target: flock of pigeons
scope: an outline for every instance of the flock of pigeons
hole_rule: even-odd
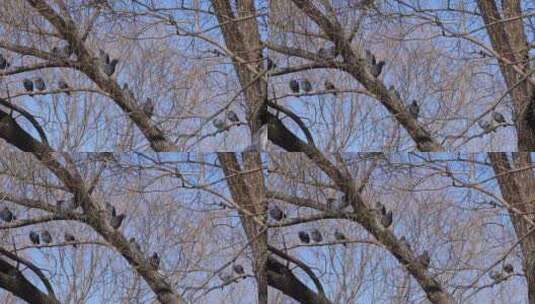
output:
[[[385,228],[383,229],[389,229],[393,223],[393,212],[385,207],[381,202],[377,202],[375,207],[372,211],[379,224]],[[316,228],[314,228],[308,231],[300,230],[297,235],[300,241],[305,244],[309,244],[312,242],[319,243],[323,241],[323,236],[320,230]],[[287,218],[286,214],[278,205],[272,205],[268,211],[270,217],[275,221],[279,222]],[[415,260],[422,265],[426,269],[428,269],[431,262],[429,251],[425,250]],[[347,239],[345,235],[337,229],[333,233],[335,241],[342,243],[343,247],[347,247]],[[399,241],[402,246],[407,250],[411,250],[410,244],[404,236],[402,236]],[[331,204],[332,206],[332,199]]]
[[[115,207],[106,201],[106,213],[111,227],[116,230],[120,228],[123,222],[126,217],[126,213],[117,214]],[[29,238],[32,244],[36,245],[53,243],[53,236],[48,230],[44,229],[39,232],[32,230],[29,233]],[[59,213],[75,211],[79,206],[76,205],[73,199],[68,200],[56,200],[56,207]],[[6,206],[0,210],[0,219],[5,222],[11,222],[17,220],[17,218],[9,208]],[[148,259],[148,263],[154,270],[158,270],[160,263],[160,258],[157,252],[154,252]],[[71,244],[75,248],[77,248],[77,240],[75,236],[68,232],[64,232],[64,242]],[[136,239],[133,237],[128,241],[139,254],[142,255],[141,246],[137,243]]]

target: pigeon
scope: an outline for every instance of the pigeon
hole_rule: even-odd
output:
[[[46,86],[44,80],[40,77],[39,77],[34,80],[35,89],[39,91],[42,91],[46,90]]]
[[[429,267],[431,260],[430,256],[427,250],[424,250],[424,251],[421,255],[417,257],[417,261],[426,269]]]
[[[300,90],[298,81],[294,79],[293,79],[289,82],[289,86],[292,92],[295,93],[299,93],[299,89]]]
[[[420,111],[419,106],[416,100],[413,100],[411,104],[408,108],[410,114],[414,119],[418,119],[418,116]]]
[[[114,74],[116,67],[118,63],[118,59],[113,59],[110,63],[106,64],[103,65],[103,72],[109,77],[110,77]]]
[[[503,266],[503,270],[507,273],[512,273],[514,272],[514,268],[512,264],[506,264]]]
[[[150,119],[152,116],[153,115],[155,106],[153,100],[149,97],[148,96],[143,106],[143,111],[148,118]]]
[[[310,239],[309,234],[304,231],[299,231],[298,234],[298,236],[301,241],[302,242],[306,244],[310,243]]]
[[[126,216],[124,213],[117,216],[112,216],[111,220],[110,221],[110,225],[116,230],[120,227],[122,223]]]
[[[225,128],[225,122],[224,124],[223,120],[219,119],[215,119],[213,122],[214,127],[220,131],[224,130]]]
[[[227,120],[234,123],[239,123],[240,121],[239,117],[238,116],[234,111],[230,110],[225,114]]]
[[[337,230],[335,230],[334,234],[336,241],[344,241],[346,240],[346,236],[342,233]],[[344,242],[342,243],[345,248],[348,245]]]
[[[372,75],[376,78],[381,74],[384,64],[385,66],[385,61],[381,61],[376,64],[371,66],[371,67],[370,71]]]
[[[32,243],[36,245],[40,244],[40,240],[39,235],[38,233],[34,231],[30,231],[29,236],[30,239]]]
[[[26,91],[28,92],[32,92],[34,87],[33,83],[30,79],[26,78],[24,79],[23,80],[23,85]],[[34,96],[33,94],[29,94],[29,96]]]
[[[312,85],[309,80],[305,78],[305,79],[302,80],[301,85],[302,87],[304,92],[308,93],[312,91],[313,90]]]
[[[500,124],[505,123],[506,123],[505,117],[500,113],[496,111],[493,111],[492,113],[492,117],[494,120],[495,121]]]
[[[62,90],[67,90],[71,89],[67,82],[62,78],[58,81],[58,88]],[[65,94],[69,95],[69,96],[71,95],[70,92],[66,91]]]
[[[133,246],[136,251],[141,252],[141,247],[134,237],[133,237],[129,239],[129,243]]]
[[[269,214],[273,219],[277,221],[281,221],[284,218],[286,218],[286,214],[277,206],[276,205],[269,209]]]
[[[245,272],[243,266],[239,264],[234,264],[232,268],[235,273],[239,275],[243,275]]]
[[[501,272],[495,271],[491,271],[488,276],[496,282],[500,282],[504,280],[505,280],[505,275]]]
[[[153,252],[153,253],[149,259],[149,263],[152,268],[156,270],[158,270],[160,263],[160,258],[157,252]]]
[[[324,83],[325,90],[330,91],[335,91],[336,89],[335,85],[331,82],[328,80],[327,79]],[[332,92],[333,95],[336,96],[337,96],[337,93],[336,92]]]
[[[321,232],[317,229],[313,229],[310,233],[311,239],[315,242],[321,242],[323,239]]]
[[[382,225],[386,228],[388,228],[392,225],[393,221],[393,215],[392,211],[389,211],[387,212],[381,216],[381,225]]]
[[[48,230],[43,230],[41,233],[41,237],[42,241],[46,244],[48,244],[52,243],[53,240],[51,235]]]
[[[64,233],[64,238],[65,242],[71,243],[76,241],[76,238],[71,234],[67,232]],[[77,244],[73,244],[71,245],[75,248],[77,248]]]
[[[493,128],[491,122],[482,119],[478,121],[478,125],[481,126],[479,127],[485,131],[485,133],[489,133],[495,130]]]
[[[5,57],[1,54],[0,55],[0,69],[4,70],[10,66],[10,64]]]
[[[14,220],[16,220],[16,218],[13,214],[8,208],[9,207],[4,207],[0,212],[0,219],[1,219],[5,222],[10,222]]]
[[[232,281],[232,275],[224,273],[219,273],[218,276],[219,278],[225,285],[231,283]]]
[[[277,68],[277,66],[268,56],[267,61],[267,70],[272,70]]]
[[[376,64],[376,59],[372,52],[369,50],[365,50],[365,57],[367,64],[371,67],[375,66]]]

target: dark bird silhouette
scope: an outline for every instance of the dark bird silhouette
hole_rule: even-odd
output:
[[[141,252],[141,247],[134,237],[133,237],[129,239],[129,243],[133,246],[136,251]]]
[[[272,70],[277,68],[277,66],[268,56],[267,61],[267,70]]]
[[[149,263],[152,268],[156,270],[158,270],[160,263],[160,258],[157,252],[153,252],[153,253],[149,259]]]
[[[385,61],[381,61],[376,64],[371,66],[371,67],[370,71],[372,75],[376,78],[381,74],[384,64],[385,66]]]
[[[58,81],[58,88],[62,90],[69,90],[71,89],[67,82],[62,78]],[[65,91],[65,95],[66,94],[70,96],[72,94],[68,91]]]
[[[112,61],[106,64],[103,64],[102,68],[104,73],[109,77],[111,77],[114,73],[119,60],[117,59],[113,59]]]
[[[309,80],[305,78],[304,80],[303,78],[301,85],[303,89],[304,92],[308,93],[312,91],[313,90],[312,85]]]
[[[72,243],[76,241],[76,240],[75,236],[70,233],[66,232],[64,234],[64,238],[65,242],[70,243]],[[75,248],[77,248],[77,244],[73,244],[71,245]]]
[[[512,273],[514,272],[514,268],[512,264],[506,264],[503,266],[503,270],[507,273]]]
[[[39,77],[35,79],[34,82],[35,89],[39,91],[43,91],[46,90],[46,85],[44,81],[41,77]]]
[[[493,111],[492,113],[492,117],[494,120],[495,121],[500,124],[505,123],[506,123],[505,117],[500,113],[496,111]]]
[[[149,97],[148,96],[143,106],[143,111],[147,117],[152,118],[154,111],[155,106],[153,100]]]
[[[227,112],[226,113],[226,119],[230,121],[231,122],[235,123],[239,123],[240,121],[239,117],[238,116],[234,111],[230,110]]]
[[[429,267],[431,260],[430,256],[427,250],[424,250],[424,251],[421,255],[417,257],[417,261],[426,269]]]
[[[392,211],[389,211],[384,214],[382,214],[381,219],[381,225],[385,227],[385,228],[389,228],[392,225],[393,221],[393,215]]]
[[[1,54],[0,55],[0,69],[3,70],[4,70],[10,66],[10,64],[6,58]]]
[[[411,104],[408,109],[409,111],[409,112],[414,119],[418,119],[419,114],[420,110],[419,106],[416,100],[413,100]]]
[[[13,214],[9,209],[8,207],[4,207],[0,212],[0,218],[5,222],[10,222],[16,219],[16,218]]]
[[[113,228],[117,230],[121,225],[126,216],[124,213],[117,216],[112,216],[111,221],[110,219],[110,224]]]
[[[28,78],[24,78],[23,81],[23,85],[26,91],[28,92],[32,92],[34,88],[33,82],[29,79]],[[34,96],[33,94],[29,94],[29,96]]]
[[[219,119],[214,119],[213,124],[216,129],[220,131],[224,130],[225,128],[225,122],[224,124],[223,120]]]
[[[299,93],[299,89],[300,90],[298,81],[294,79],[292,79],[291,81],[290,79],[289,86],[290,88],[293,93]]]
[[[40,238],[38,233],[34,231],[30,231],[29,236],[30,239],[32,243],[36,245],[40,244]]]
[[[269,211],[269,215],[275,220],[277,221],[281,221],[284,218],[286,218],[286,214],[276,205],[275,205],[271,207]]]
[[[331,93],[335,96],[337,96],[336,88],[334,84],[328,80],[327,79],[324,83],[325,90],[330,91],[334,91]]]
[[[310,243],[310,238],[309,234],[304,231],[299,231],[298,234],[298,236],[301,241],[302,242],[307,244]]]
[[[45,244],[49,244],[52,243],[53,240],[51,235],[48,230],[43,230],[41,233],[41,239]]]
[[[317,229],[313,229],[310,234],[311,238],[314,242],[321,242],[323,239],[321,232]]]
[[[243,275],[245,272],[243,266],[239,264],[234,264],[233,267],[232,266],[234,272],[239,275]]]
[[[337,230],[336,229],[334,234],[336,241],[344,241],[346,240],[346,236],[344,234]],[[346,242],[344,242],[342,243],[345,248],[347,246]]]

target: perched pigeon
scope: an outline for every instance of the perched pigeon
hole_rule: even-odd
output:
[[[118,59],[113,59],[110,63],[106,64],[103,65],[103,72],[109,77],[111,77],[114,73],[116,69],[116,67],[118,63]]]
[[[32,243],[36,245],[40,244],[40,238],[38,233],[34,231],[30,231],[29,236],[30,239]]]
[[[67,90],[71,89],[67,82],[62,78],[58,81],[58,88],[62,90]],[[69,95],[69,96],[71,95],[69,91],[66,91],[65,94]]]
[[[293,79],[289,82],[289,86],[292,92],[295,93],[299,93],[299,89],[300,90],[298,81],[294,79]]]
[[[129,239],[129,243],[133,246],[136,251],[141,252],[141,247],[134,237],[133,237]]]
[[[331,93],[334,94],[332,95],[337,96],[337,92],[335,92],[336,88],[334,84],[328,80],[327,79],[324,83],[325,90],[330,91],[335,91]]]
[[[24,79],[23,80],[23,85],[26,91],[28,92],[32,92],[34,87],[33,83],[30,79],[26,78]],[[30,96],[34,96],[33,94],[29,94]]]
[[[0,69],[4,70],[5,69],[9,67],[10,65],[10,64],[5,57],[1,54],[0,55]]]
[[[5,222],[10,222],[14,220],[16,220],[16,218],[13,214],[8,208],[9,207],[4,207],[0,212],[0,219],[1,219]]]
[[[424,251],[421,255],[417,257],[417,261],[426,269],[429,267],[431,260],[430,256],[427,250],[424,250]]]
[[[112,216],[111,221],[110,219],[110,224],[113,228],[117,230],[121,225],[126,216],[124,213],[117,216]]]
[[[414,119],[418,119],[419,114],[420,110],[419,106],[416,100],[413,100],[411,104],[410,104],[408,108],[409,112]]]
[[[148,96],[143,106],[143,111],[147,117],[151,118],[154,112],[155,105],[154,104],[153,100],[149,97]]]
[[[149,263],[152,268],[156,270],[158,270],[160,263],[160,258],[157,252],[153,252],[153,253],[149,259]]]
[[[392,225],[393,221],[393,215],[392,211],[389,211],[387,212],[381,216],[381,225],[385,227],[385,228],[389,228]]]
[[[488,276],[496,282],[500,282],[506,279],[504,273],[496,271],[491,271]]]
[[[371,66],[371,67],[370,71],[372,75],[376,78],[381,74],[384,64],[385,66],[385,61],[381,61],[376,64]]]
[[[494,131],[493,127],[491,123],[491,122],[482,119],[478,121],[478,125],[487,133]]]
[[[281,221],[284,218],[286,218],[286,214],[276,205],[275,205],[269,209],[269,214],[273,219],[277,221]]]
[[[312,91],[313,90],[312,85],[309,80],[305,78],[305,79],[302,80],[301,85],[302,87],[304,92],[308,93]]]
[[[506,123],[505,117],[500,113],[496,111],[493,111],[492,113],[492,117],[494,120],[495,121],[500,124],[505,123]]]
[[[503,270],[507,273],[512,273],[514,272],[514,268],[512,264],[506,264],[503,266]]]
[[[321,232],[317,229],[313,229],[310,233],[311,239],[315,242],[321,242],[323,239]]]
[[[41,237],[42,241],[46,244],[48,244],[52,243],[53,240],[51,235],[48,230],[43,230],[41,233]]]
[[[219,119],[214,119],[213,123],[214,127],[220,131],[224,130],[225,128],[225,122],[224,124],[223,120]]]
[[[335,230],[334,234],[336,241],[344,241],[346,240],[346,236],[344,234],[337,230]],[[342,243],[345,248],[348,245],[344,242]]]
[[[230,110],[227,112],[226,113],[226,119],[230,121],[231,122],[235,123],[239,123],[240,121],[239,117],[238,116],[234,111]]]
[[[298,236],[301,241],[302,242],[307,244],[310,243],[310,239],[309,234],[304,231],[299,231],[298,234]]]
[[[239,264],[234,264],[233,267],[232,266],[234,272],[239,275],[243,275],[245,272],[243,266]]]
[[[268,56],[267,61],[267,70],[272,70],[278,67],[277,66]]]
[[[64,233],[64,238],[65,242],[71,243],[76,241],[76,238],[71,234],[67,232]],[[71,245],[75,248],[77,248],[77,244],[73,244]]]
[[[35,89],[39,91],[42,91],[46,90],[46,86],[44,80],[40,77],[39,77],[34,80]]]

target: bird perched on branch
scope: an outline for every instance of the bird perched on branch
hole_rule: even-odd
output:
[[[217,119],[214,119],[213,124],[215,128],[219,131],[223,131],[225,128],[225,122],[224,124],[223,120],[219,119],[215,118]]]
[[[317,229],[313,229],[310,233],[311,239],[315,242],[321,242],[323,239],[321,232]]]
[[[239,123],[240,121],[239,117],[238,116],[234,111],[230,110],[228,111],[227,111],[225,115],[227,120],[233,123]]]
[[[43,91],[46,90],[46,86],[44,80],[40,77],[39,77],[35,79],[34,82],[35,89],[39,91]]]
[[[393,221],[393,214],[391,210],[388,211],[384,210],[386,212],[382,213],[382,215],[380,221],[382,226],[386,227],[384,228],[388,228],[392,225]]]
[[[300,88],[299,85],[298,81],[294,79],[292,79],[291,81],[290,79],[289,86],[290,88],[293,93],[299,93]]]
[[[110,225],[116,230],[120,227],[122,223],[126,216],[124,213],[117,216],[112,216],[111,220],[110,221]]]
[[[376,78],[380,75],[385,64],[385,61],[381,61],[376,64],[372,65],[370,71],[372,75]]]
[[[310,243],[310,238],[308,234],[304,231],[299,231],[298,234],[298,236],[301,241],[302,242],[306,244]]]
[[[40,244],[40,238],[38,233],[34,231],[30,231],[29,233],[29,237],[32,243],[36,245]]]
[[[281,221],[282,219],[286,218],[286,215],[282,209],[276,205],[273,205],[269,210],[269,214],[273,219],[277,221]]]
[[[312,85],[309,80],[305,78],[306,79],[303,79],[301,83],[301,87],[302,87],[304,92],[308,93],[312,91],[313,90]]]
[[[491,122],[483,119],[482,119],[478,121],[478,125],[479,125],[481,129],[483,129],[485,133],[489,133],[496,130],[493,127]]]
[[[76,240],[75,236],[70,233],[66,232],[64,234],[64,238],[65,242],[70,243],[76,242]],[[77,244],[73,244],[71,245],[75,248],[77,248]]]
[[[419,106],[416,100],[413,100],[411,104],[408,108],[409,112],[414,119],[418,119],[419,114],[420,110]]]
[[[325,90],[330,91],[334,91],[331,93],[335,96],[337,96],[336,88],[334,84],[328,80],[327,79],[324,83]]]
[[[10,64],[6,58],[0,53],[0,68],[1,70],[5,70],[6,68],[10,67]]]
[[[500,113],[496,111],[493,111],[492,114],[492,118],[499,124],[506,123],[506,120],[504,116]]]
[[[33,83],[30,79],[26,78],[24,78],[23,81],[23,86],[27,92],[33,92],[34,87]],[[29,96],[34,96],[33,94],[29,94]]]
[[[514,272],[514,268],[512,264],[505,264],[503,267],[504,272],[508,273],[512,273]]]
[[[65,79],[61,78],[58,82],[58,88],[62,90],[69,90],[71,89],[67,82],[66,83]],[[65,91],[65,95],[66,94],[70,96],[72,94],[68,91]]]
[[[234,264],[233,267],[232,266],[234,272],[239,275],[243,275],[245,272],[243,266],[239,264]]]
[[[489,277],[495,281],[497,283],[498,283],[505,280],[506,278],[505,274],[501,272],[497,271],[492,271],[489,273]]]
[[[152,268],[156,270],[158,270],[160,263],[160,258],[157,252],[153,252],[153,253],[149,259],[149,263]]]
[[[346,240],[346,236],[344,234],[337,230],[336,229],[334,234],[336,241],[344,241]],[[345,248],[347,246],[346,242],[344,242],[342,243]]]
[[[12,212],[10,211],[8,207],[4,207],[0,212],[0,218],[5,222],[10,222],[14,220],[16,220],[16,218]]]
[[[53,240],[51,235],[49,231],[45,230],[44,229],[41,233],[41,239],[45,244],[49,244],[52,243]]]
[[[277,68],[277,66],[268,56],[267,61],[267,70],[272,70]]]

